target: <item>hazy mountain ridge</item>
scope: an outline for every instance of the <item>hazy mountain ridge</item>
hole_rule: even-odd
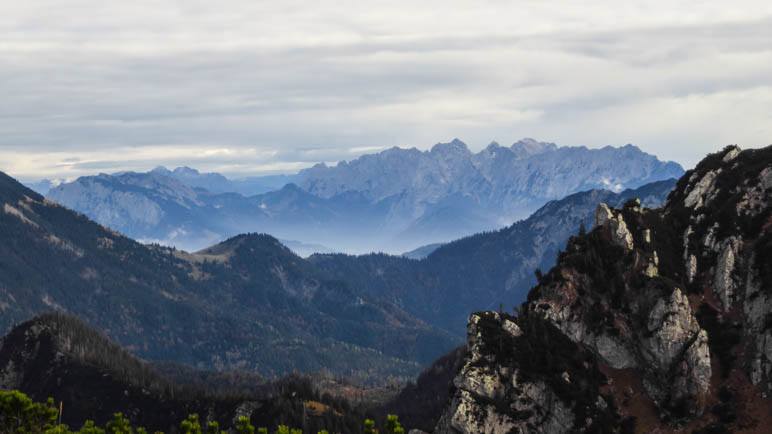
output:
[[[204,189],[212,193],[237,193],[247,197],[277,190],[286,185],[295,182],[296,175],[266,175],[231,179],[215,172],[203,173],[193,168],[185,166],[169,170],[161,165],[149,172],[173,178],[191,187]]]
[[[380,369],[396,375],[409,375],[458,342],[458,338],[414,318],[393,304],[367,296],[341,281],[334,281],[268,235],[241,235],[197,255],[166,248],[139,244],[45,199],[5,175],[0,175],[0,297],[0,328],[4,330],[39,313],[56,309],[76,314],[140,356],[156,360],[170,360],[213,368],[240,367],[269,375],[295,370],[312,371],[327,368],[349,375],[361,374],[367,378]]]
[[[359,221],[377,222],[380,213],[378,208],[363,200],[356,193],[345,194],[329,199],[318,198],[290,183],[278,190],[248,197],[235,193],[212,193],[201,188],[194,188],[161,171],[157,170],[149,173],[124,173],[80,178],[70,183],[63,184],[49,191],[48,198],[84,214],[102,224],[143,242],[155,242],[190,250],[197,250],[240,233],[251,232],[269,232],[281,238],[295,240],[308,231],[318,232],[318,236],[297,240],[310,245],[323,245],[335,239],[335,235],[347,231],[350,237],[364,230]]]
[[[559,251],[570,237],[578,232],[580,226],[591,227],[595,208],[602,201],[620,206],[629,199],[639,197],[648,206],[656,207],[663,203],[675,184],[675,180],[652,183],[637,189],[615,193],[605,190],[593,190],[579,193],[548,203],[529,218],[497,231],[476,234],[439,246],[423,260],[377,254],[354,256],[338,254],[314,255],[308,259],[337,279],[343,279],[374,296],[384,297],[429,322],[457,333],[471,310],[517,305],[524,300],[528,290],[535,282],[534,272],[537,268],[546,269],[552,266]]]
[[[596,149],[560,147],[527,139],[507,148],[494,144],[474,155],[460,140],[436,145],[429,151],[394,148],[329,167],[321,163],[296,175],[252,178],[265,184],[290,182],[272,191],[246,197],[239,194],[249,180],[230,180],[218,174],[204,173],[185,167],[172,170],[158,168],[146,174],[130,173],[86,177],[51,188],[48,197],[130,237],[195,250],[237,234],[250,231],[271,233],[279,238],[326,246],[337,251],[361,252],[384,251],[396,254],[427,244],[447,241],[480,231],[497,229],[527,216],[548,201],[576,192],[596,188],[617,190],[680,176],[683,170],[676,163],[664,163],[632,146]],[[168,189],[173,185],[179,186],[179,193]]]
[[[428,151],[394,148],[376,154],[366,155],[349,162],[342,162],[332,167],[320,164],[299,173],[299,186],[320,197],[331,197],[344,191],[361,191],[375,202],[397,195],[403,195],[402,201],[410,201],[414,211],[422,215],[424,207],[456,194],[467,198],[479,207],[495,211],[495,217],[510,222],[527,215],[546,202],[580,191],[598,188],[620,191],[660,180],[680,177],[684,171],[677,163],[665,163],[631,145],[618,148],[608,146],[600,149],[590,149],[583,147],[558,147],[554,144],[524,139],[507,148],[494,143],[478,153],[472,153],[462,141],[455,139],[448,143],[439,143]]]

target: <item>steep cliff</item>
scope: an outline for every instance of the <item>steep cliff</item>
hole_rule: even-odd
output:
[[[772,193],[772,147],[743,151],[733,146],[710,156],[682,178],[663,209],[645,209],[638,200],[630,200],[620,209],[599,205],[593,230],[570,239],[556,266],[540,279],[516,316],[491,312],[472,314],[468,329],[468,355],[454,382],[456,391],[436,429],[437,433],[508,432],[638,432],[679,430],[709,432],[744,430],[763,432],[772,418],[772,402],[768,398],[772,384],[772,223],[769,204]]]

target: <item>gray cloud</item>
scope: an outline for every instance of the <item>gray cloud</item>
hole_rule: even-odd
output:
[[[568,145],[599,146],[632,142],[663,157],[688,165],[729,142],[752,147],[770,142],[772,119],[772,6],[763,1],[738,1],[732,10],[715,0],[694,7],[690,2],[594,2],[575,6],[559,2],[399,2],[338,2],[334,4],[234,1],[216,5],[205,2],[98,2],[94,0],[70,0],[66,4],[0,5],[0,170],[24,177],[55,176],[69,177],[101,170],[146,169],[159,164],[185,164],[237,174],[296,170],[317,161],[349,160],[362,151],[396,145],[424,147],[457,136],[479,149],[493,139],[506,143],[527,135]]]

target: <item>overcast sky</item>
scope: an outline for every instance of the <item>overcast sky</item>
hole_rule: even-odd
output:
[[[458,136],[476,151],[494,139],[505,145],[526,136],[567,145],[598,146],[632,143],[647,151],[688,166],[730,142],[751,148],[772,143],[772,4],[769,0],[647,1],[497,1],[403,0],[267,1],[31,0],[0,2],[0,169],[22,178],[68,177],[105,171],[149,169],[157,165],[187,165],[234,175],[293,171],[317,161],[337,161],[394,145],[423,148]]]

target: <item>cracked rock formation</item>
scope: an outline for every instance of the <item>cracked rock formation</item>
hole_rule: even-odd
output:
[[[602,203],[597,209],[595,229],[571,239],[552,270],[541,278],[516,316],[493,312],[480,312],[470,316],[467,358],[454,382],[455,394],[436,428],[438,433],[490,433],[635,432],[682,430],[689,432],[764,432],[772,407],[769,396],[772,391],[772,218],[769,205],[772,194],[772,147],[743,151],[733,145],[708,157],[682,178],[662,209],[646,209],[633,199],[617,210]]]

